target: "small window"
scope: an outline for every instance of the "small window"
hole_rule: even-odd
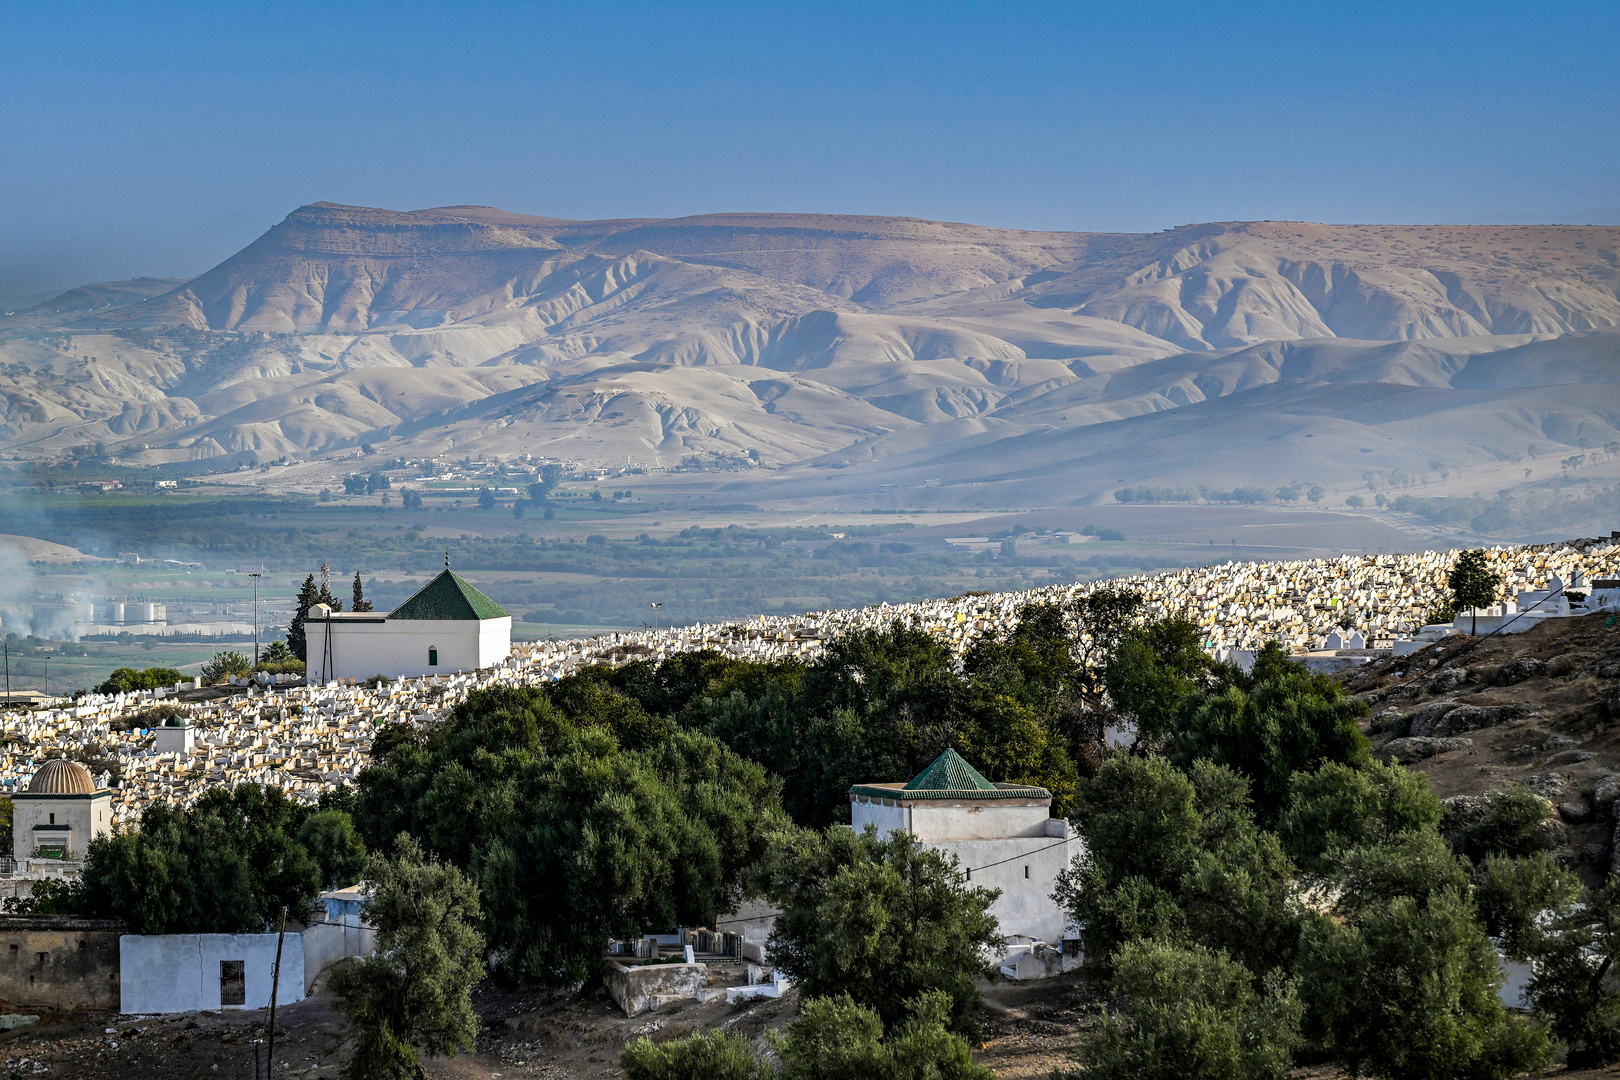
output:
[[[1024,868],[1024,876],[1027,880],[1030,876],[1030,869],[1027,864]]]
[[[245,1005],[245,961],[241,960],[220,961],[220,997],[222,1006],[234,1005],[238,1006]]]
[[[55,814],[51,813],[49,816],[49,824],[53,825],[56,823],[55,818]]]
[[[438,651],[436,647],[430,647],[428,651],[428,662],[429,666],[438,666]]]

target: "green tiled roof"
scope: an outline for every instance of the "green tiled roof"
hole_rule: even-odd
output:
[[[1050,792],[1043,788],[1009,785],[999,786],[989,781],[968,763],[953,749],[947,749],[926,768],[903,787],[897,786],[857,785],[850,788],[850,794],[904,801],[934,799],[966,800],[989,799],[1051,799]]]
[[[906,791],[927,791],[996,790],[995,785],[990,782],[961,757],[954,749],[948,748],[942,753],[925,769],[904,786]]]
[[[447,568],[387,616],[391,620],[443,620],[474,621],[509,617],[510,613]]]

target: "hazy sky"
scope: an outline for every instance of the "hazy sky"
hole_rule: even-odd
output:
[[[405,209],[470,202],[559,217],[668,216],[725,210],[862,212],[1046,229],[1151,230],[1199,220],[1276,218],[1355,222],[1456,222],[1620,207],[1620,5],[1575,3],[954,3],[424,4],[62,4],[33,1],[0,9],[0,295],[145,274],[186,277],[214,265],[302,204],[319,200]]]

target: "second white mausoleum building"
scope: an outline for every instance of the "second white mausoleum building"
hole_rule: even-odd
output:
[[[306,616],[307,672],[310,681],[365,679],[378,674],[393,678],[447,674],[489,667],[510,655],[512,619],[510,613],[447,568],[392,612],[386,614],[333,612],[325,605],[314,605]]]
[[[1050,817],[1052,796],[1045,788],[991,783],[951,748],[946,750],[926,769],[908,782],[860,784],[849,788],[852,827],[859,833],[870,823],[884,836],[895,830],[910,834],[918,843],[956,856],[972,885],[1002,890],[990,910],[1005,937],[1023,937],[1054,944],[1064,940],[1067,918],[1053,895],[1058,874],[1084,849],[1066,821]]]

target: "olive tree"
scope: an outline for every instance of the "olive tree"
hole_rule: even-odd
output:
[[[955,1031],[973,1033],[980,996],[974,977],[989,974],[984,953],[1001,945],[1000,929],[988,909],[1000,892],[968,885],[954,857],[919,845],[900,832],[881,839],[870,825],[861,835],[837,826],[822,833],[796,829],[779,834],[762,871],[761,890],[781,909],[766,947],[777,968],[792,976],[806,998],[847,992],[856,1003],[874,1010],[888,1028],[904,1021],[910,1000],[930,991],[941,991],[949,1001],[948,1017]]]
[[[377,931],[375,954],[337,969],[330,982],[339,1007],[357,1028],[357,1043],[344,1072],[348,1080],[378,1080],[422,1075],[420,1054],[451,1055],[473,1047],[479,1024],[471,1004],[471,987],[484,976],[484,939],[478,929],[480,910],[476,886],[457,868],[424,856],[421,848],[410,836],[400,837],[394,858],[374,857],[366,871],[373,888],[364,912]]]

